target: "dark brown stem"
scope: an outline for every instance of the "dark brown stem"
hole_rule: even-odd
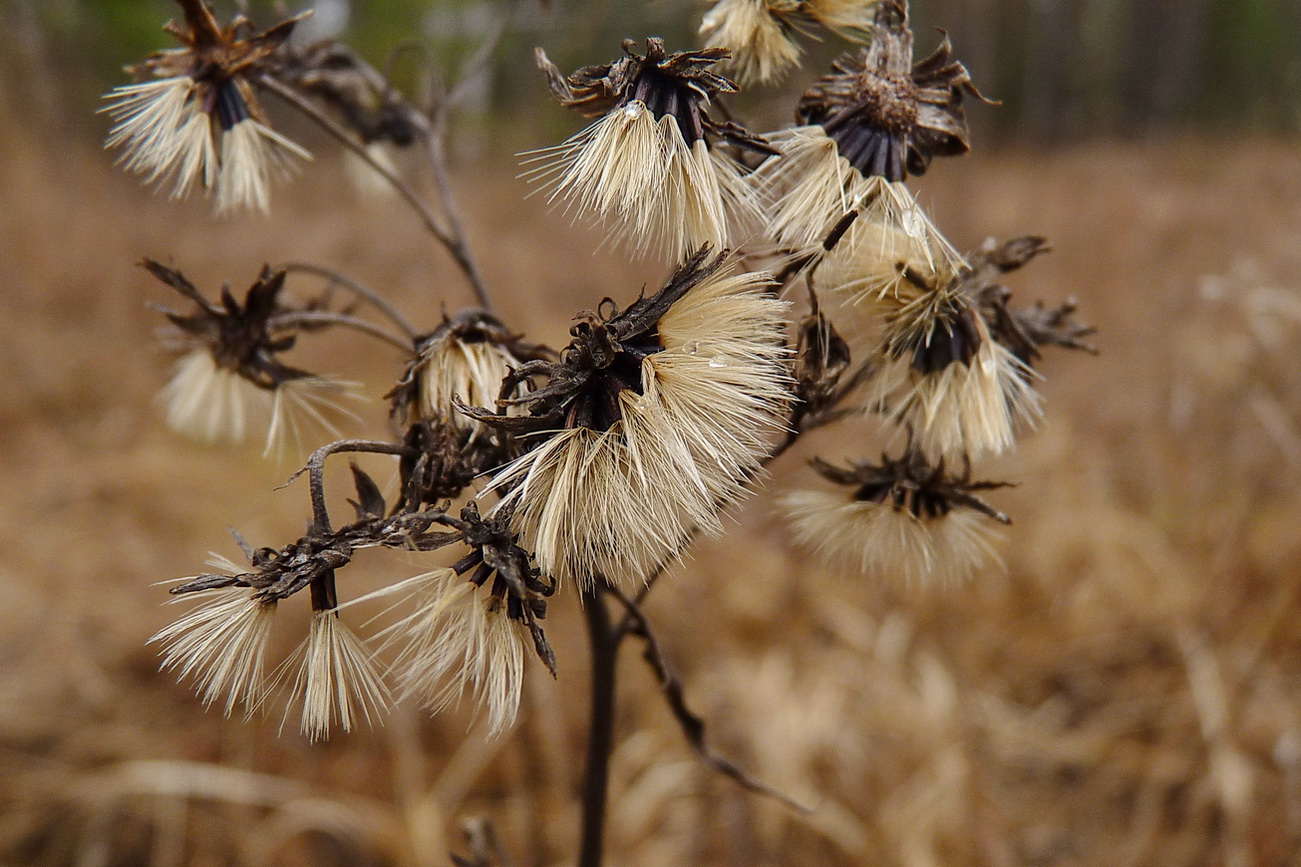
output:
[[[591,703],[587,749],[581,800],[582,806],[581,838],[578,867],[600,867],[603,862],[604,829],[608,799],[609,764],[614,742],[617,655],[622,632],[612,624],[603,589],[593,587],[580,591],[589,638],[591,661]]]

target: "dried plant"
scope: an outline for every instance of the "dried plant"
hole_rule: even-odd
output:
[[[700,532],[722,533],[722,510],[760,487],[765,468],[810,430],[869,414],[898,432],[877,462],[851,458],[847,469],[814,458],[813,469],[837,488],[781,495],[794,539],[844,575],[951,585],[999,564],[993,527],[1011,520],[979,496],[1005,483],[972,480],[972,459],[1005,450],[1041,413],[1032,367],[1045,346],[1090,349],[1073,305],[1012,307],[1001,279],[1047,249],[1042,239],[1025,237],[960,256],[904,185],[936,158],[969,150],[963,96],[981,98],[945,36],[931,57],[914,64],[907,6],[902,0],[722,0],[704,18],[705,49],[670,52],[659,38],[623,43],[623,58],[564,75],[539,48],[536,58],[554,97],[594,122],[562,144],[524,157],[550,197],[598,218],[610,240],[673,266],[659,291],[618,290],[575,318],[566,347],[537,345],[496,313],[463,231],[447,174],[445,133],[464,81],[437,90],[429,106],[418,106],[344,44],[292,42],[293,18],[260,33],[243,17],[222,28],[202,0],[179,0],[185,22],[167,27],[184,45],[131,67],[142,82],[111,93],[109,146],[122,148],[127,166],[182,193],[199,186],[215,192],[218,211],[267,206],[267,177],[300,149],[271,129],[257,93],[269,93],[319,126],[395,188],[458,268],[478,303],[422,329],[364,284],[319,265],[265,266],[241,302],[227,286],[213,302],[176,268],[145,260],[146,269],[191,302],[188,310],[164,309],[182,360],[164,395],[171,426],[207,441],[237,441],[265,423],[268,449],[338,419],[340,380],[303,371],[286,360],[298,342],[351,328],[397,350],[388,439],[341,439],[318,448],[304,466],[312,515],[305,534],[286,545],[253,548],[237,536],[249,567],[223,561],[171,589],[197,606],[157,635],[166,666],[192,682],[205,702],[260,711],[283,692],[309,738],[378,721],[393,695],[418,699],[434,713],[468,694],[494,737],[513,724],[530,655],[556,676],[559,662],[542,625],[549,606],[578,598],[588,625],[594,678],[579,863],[601,864],[618,650],[626,637],[640,638],[670,709],[705,762],[750,789],[788,801],[705,743],[705,721],[689,708],[641,604]],[[770,82],[799,63],[794,35],[813,24],[861,44],[807,90],[794,111],[800,125],[758,137],[733,120],[723,101],[742,84]],[[340,576],[362,549],[384,547],[431,556],[430,567],[369,593],[342,599]],[[354,521],[335,527],[324,482],[331,455],[380,454],[396,462],[397,492],[390,495],[353,463]],[[267,646],[276,615],[305,589],[312,616],[297,652],[273,667]],[[368,147],[422,145],[433,186],[429,202]],[[344,622],[358,601],[389,599],[397,616],[367,643]],[[286,288],[291,275],[324,279],[325,289],[296,301]],[[487,63],[515,4],[503,3],[503,21],[477,53]],[[794,297],[808,297],[808,311],[793,320]]]

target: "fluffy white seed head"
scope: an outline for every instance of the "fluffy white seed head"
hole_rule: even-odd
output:
[[[237,704],[242,704],[250,714],[262,704],[271,685],[265,669],[265,653],[276,610],[276,603],[259,601],[251,588],[228,588],[180,596],[174,602],[195,604],[193,609],[149,639],[162,645],[163,669],[175,671],[179,679],[191,679],[205,706],[223,701],[225,714],[229,716]],[[235,574],[240,569],[224,559],[213,563],[218,568]]]
[[[638,256],[652,254],[678,262],[707,243],[718,249],[728,246],[735,228],[740,233],[758,224],[759,207],[753,188],[744,181],[740,169],[727,158],[710,150],[702,138],[688,146],[674,117],[666,115],[659,120],[638,100],[610,112],[561,145],[538,152],[528,162],[538,165],[525,176],[543,183],[542,189],[549,191],[549,201],[562,200],[582,214],[595,216]]]
[[[486,712],[490,737],[498,734],[514,722],[520,702],[528,637],[522,626],[509,618],[504,602],[447,568],[415,577],[402,584],[412,611],[382,633],[384,645],[401,647],[392,668],[401,687],[401,697],[416,697],[433,712],[438,712],[470,693],[477,709]]]
[[[956,361],[937,372],[920,372],[911,365],[911,357],[878,356],[880,363],[869,384],[868,407],[912,428],[917,445],[929,460],[959,460],[964,456],[976,457],[985,453],[1000,454],[1013,446],[1017,424],[1034,425],[1042,415],[1040,397],[1031,384],[1034,372],[986,333],[982,345],[968,364]]]
[[[444,338],[432,343],[423,350],[417,374],[417,408],[422,417],[427,419],[446,418],[460,428],[482,431],[485,426],[456,409],[453,398],[469,406],[493,408],[499,398],[503,380],[512,369],[520,366],[521,362],[505,348],[489,340],[465,341],[450,331]],[[521,383],[510,396],[517,396],[524,389]]]
[[[704,17],[700,30],[707,48],[729,48],[732,53],[731,58],[719,62],[720,71],[733,73],[741,85],[772,83],[777,80],[799,62],[800,48],[792,38],[791,27],[780,15],[784,7],[795,8],[798,4],[787,2],[777,4],[764,0],[720,0]]]
[[[254,118],[246,118],[224,131],[203,107],[201,88],[188,76],[176,76],[116,88],[107,95],[108,105],[103,109],[115,122],[106,139],[106,147],[122,149],[122,161],[128,169],[144,176],[147,182],[171,186],[172,198],[181,198],[197,187],[214,194],[217,213],[228,214],[243,207],[266,212],[271,176],[291,174],[295,159],[311,160],[309,152]]]
[[[900,263],[922,263],[931,270],[958,266],[963,259],[935,227],[905,185],[876,176],[866,178],[839,154],[836,143],[818,126],[804,126],[766,136],[781,153],[768,159],[750,176],[762,199],[768,204],[767,232],[777,243],[802,254],[817,251],[846,214],[855,209],[860,213],[817,271],[820,285],[855,296],[879,293],[883,286],[897,282]]]
[[[374,655],[354,633],[341,622],[335,611],[316,611],[313,616],[307,637],[281,670],[282,678],[296,657],[300,662],[290,694],[302,700],[301,731],[312,740],[322,739],[328,736],[332,726],[337,725],[346,732],[362,721],[371,726],[390,703],[389,691],[381,677]]]
[[[718,509],[741,496],[746,482],[756,472],[787,405],[789,380],[785,366],[784,303],[770,296],[768,274],[719,274],[688,291],[659,321],[659,337],[664,349],[642,360],[641,395],[629,388],[619,393],[621,419],[604,432],[580,427],[561,431],[502,470],[487,489],[508,492],[496,509],[510,509],[524,546],[535,553],[540,569],[558,580],[640,582],[658,563],[677,552],[695,525],[710,533],[719,530]]]
[[[909,584],[951,584],[963,581],[984,570],[1001,567],[1002,562],[994,544],[999,535],[993,520],[969,509],[955,508],[940,516],[914,516],[910,511],[885,504],[855,500],[851,488],[832,491],[799,491],[783,497],[780,505],[790,520],[796,542],[844,574],[901,580]]]

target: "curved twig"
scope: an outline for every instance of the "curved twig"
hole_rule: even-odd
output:
[[[325,499],[323,475],[325,459],[334,454],[348,452],[364,452],[400,456],[408,453],[411,449],[406,444],[355,439],[337,441],[318,448],[310,457],[307,464],[289,477],[281,487],[287,486],[305,472],[309,474],[309,492],[313,514],[312,531],[320,534],[329,534],[332,530]]]
[[[414,350],[414,341],[395,334],[372,322],[335,311],[311,310],[302,310],[278,314],[269,321],[275,326],[310,325],[314,324],[325,325],[335,325],[352,329],[385,341],[409,354]]]
[[[324,278],[332,284],[344,287],[375,307],[408,336],[413,342],[420,334],[405,316],[377,292],[364,284],[338,271],[327,267],[305,262],[289,262],[279,266],[280,271],[305,273]]]
[[[492,309],[485,286],[471,258],[457,219],[452,215],[448,215],[451,229],[444,227],[422,199],[407,183],[378,161],[344,128],[292,88],[268,74],[258,77],[258,83],[277,95],[305,115],[360,158],[390,184],[415,211],[425,226],[451,255],[465,276],[481,306]],[[450,195],[444,188],[447,182],[444,165],[443,177],[436,176],[435,184],[445,207],[450,203]],[[428,141],[431,131],[422,124],[421,135]],[[423,117],[413,110],[412,117]]]
[[[801,803],[771,786],[751,776],[735,762],[719,753],[707,744],[705,738],[706,722],[687,705],[682,681],[671,668],[645,614],[634,600],[617,587],[608,586],[607,590],[621,602],[633,624],[629,632],[646,642],[643,657],[654,672],[670,710],[681,728],[689,744],[709,767],[733,780],[748,791],[774,799],[804,813],[812,812],[812,808]]]

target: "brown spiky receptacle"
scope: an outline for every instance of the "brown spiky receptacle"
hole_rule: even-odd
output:
[[[631,41],[624,43],[625,58],[608,65],[584,67],[567,78],[538,50],[538,61],[555,96],[565,105],[597,120],[561,145],[526,155],[534,166],[527,174],[554,200],[561,199],[581,213],[594,215],[637,255],[655,255],[673,262],[680,262],[705,243],[719,249],[760,226],[761,216],[754,188],[744,180],[742,167],[710,143],[721,140],[764,153],[773,152],[762,140],[732,123],[712,120],[707,111],[714,96],[737,91],[736,84],[710,70],[728,52],[718,49],[668,54],[661,39],[650,38],[642,55]]]
[[[742,85],[773,83],[798,63],[801,50],[794,38],[796,33],[817,25],[851,39],[862,39],[874,21],[874,0],[719,0],[704,16],[700,30],[708,48],[727,48],[732,56],[721,63],[720,70],[736,76]]]
[[[555,364],[542,363],[521,372],[546,375],[547,381],[519,402],[530,410],[525,417],[480,413],[480,419],[537,439],[529,451],[499,472],[487,489],[504,494],[498,509],[510,509],[524,546],[535,552],[540,570],[558,579],[590,586],[601,577],[626,584],[641,581],[660,561],[677,553],[695,527],[719,531],[718,509],[740,496],[748,479],[756,472],[789,403],[791,382],[786,366],[785,303],[773,297],[768,273],[730,273],[724,256],[703,248],[680,268],[663,289],[619,312],[607,298],[600,313],[585,313],[571,331],[574,339]]]
[[[903,579],[910,584],[950,584],[968,579],[981,570],[1002,563],[994,544],[997,537],[995,522],[1008,524],[1011,520],[978,497],[979,492],[1004,486],[1004,482],[971,482],[969,468],[959,475],[949,474],[943,462],[932,464],[918,451],[910,447],[898,461],[883,456],[880,463],[860,462],[845,470],[815,459],[813,466],[823,477],[839,486],[834,491],[814,490],[789,493],[780,500],[798,543],[844,573]]]
[[[337,435],[335,419],[353,416],[345,402],[357,397],[353,384],[311,373],[285,364],[279,357],[294,346],[297,330],[276,324],[278,316],[292,311],[280,300],[286,273],[265,268],[240,301],[224,286],[219,301],[208,300],[180,271],[147,259],[141,263],[155,277],[190,300],[194,306],[187,312],[161,308],[174,329],[165,336],[165,342],[182,353],[172,378],[160,393],[169,425],[178,432],[202,442],[236,444],[244,442],[256,427],[265,428],[264,452],[275,453],[300,447],[305,433],[322,431]]]
[[[964,93],[980,97],[964,67],[952,59],[947,35],[932,56],[914,66],[906,6],[894,0],[883,0],[875,6],[871,42],[856,55],[845,55],[801,98],[796,117],[802,125],[768,136],[781,155],[767,159],[751,178],[770,204],[768,232],[779,244],[802,251],[821,243],[845,214],[854,210],[860,218],[840,242],[833,256],[854,257],[864,230],[878,223],[902,232],[900,249],[885,252],[888,257],[919,255],[957,261],[957,254],[935,229],[903,182],[909,174],[922,174],[934,155],[960,155],[970,148],[962,100]],[[879,232],[867,231],[871,241],[882,240]]]
[[[296,160],[310,160],[310,153],[270,127],[252,86],[262,66],[287,41],[298,19],[287,20],[261,33],[254,32],[249,21],[240,15],[223,29],[203,0],[178,0],[185,11],[185,24],[169,24],[167,29],[184,47],[155,54],[130,69],[142,81],[116,88],[107,95],[108,105],[103,109],[115,122],[107,137],[106,147],[123,149],[122,162],[151,182],[171,186],[173,198],[181,198],[197,187],[214,194],[217,213],[229,214],[241,209],[268,210],[271,178],[291,174]]]

